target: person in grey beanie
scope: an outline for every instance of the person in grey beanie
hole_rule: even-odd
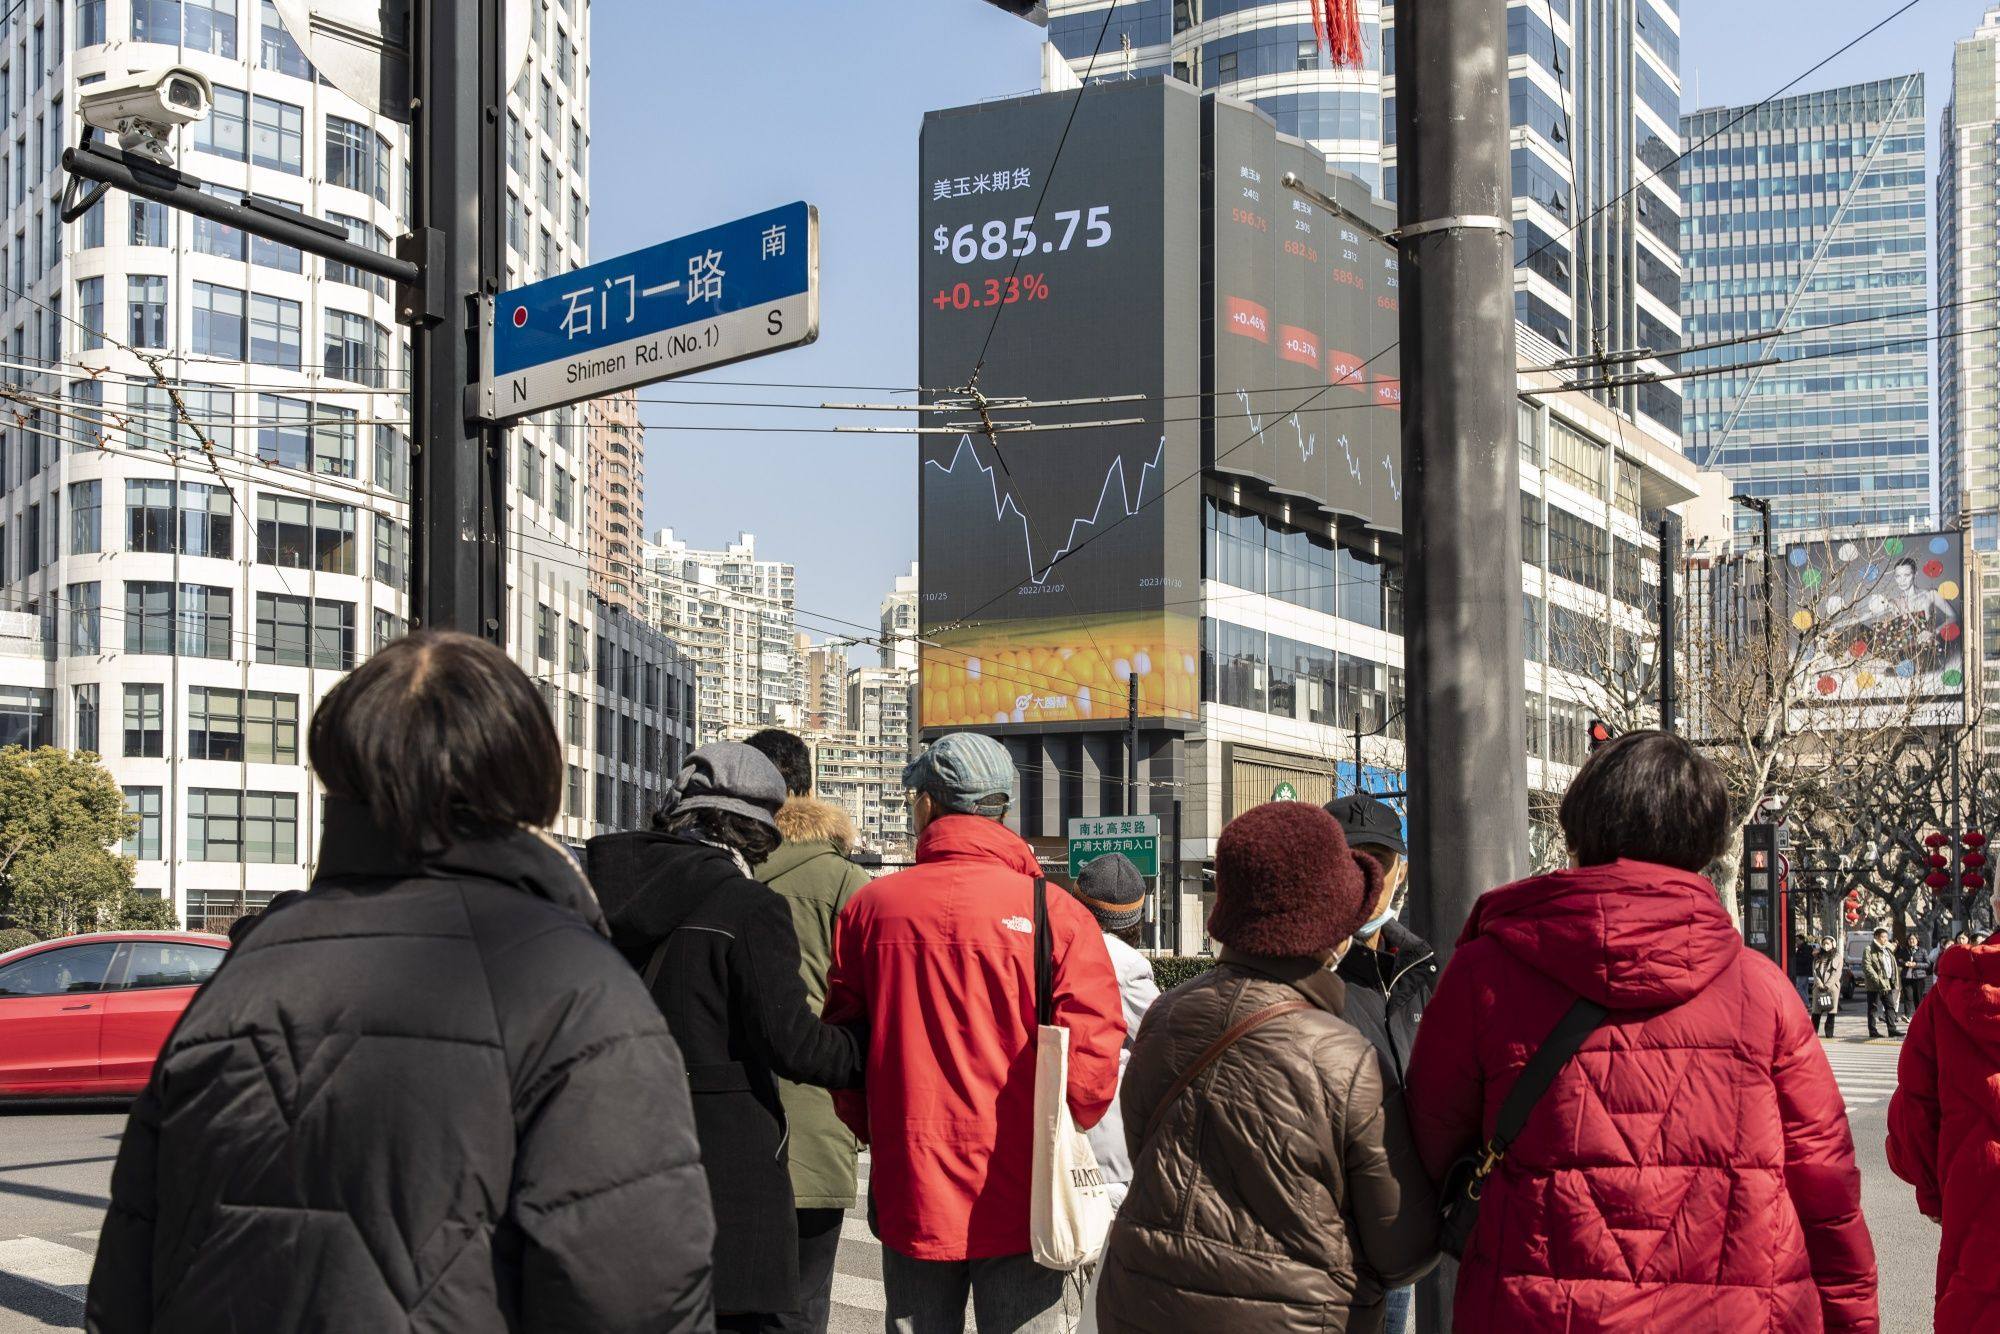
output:
[[[865,1027],[824,1025],[809,1007],[791,913],[783,898],[751,876],[781,843],[775,816],[786,800],[786,782],[768,757],[740,742],[716,742],[693,751],[649,830],[600,836],[586,844],[587,865],[617,946],[641,973],[685,1058],[698,1138],[716,1220],[713,1275],[718,1330],[769,1331],[801,1304],[795,1213],[778,1079],[833,1089],[859,1085],[867,1044]]]
[[[1127,1033],[1119,1059],[1120,1084],[1144,1016],[1159,994],[1151,962],[1136,949],[1143,938],[1141,920],[1147,892],[1146,882],[1136,866],[1122,853],[1110,853],[1092,860],[1080,870],[1073,894],[1091,913],[1100,928],[1116,974]],[[1133,1167],[1125,1139],[1123,1117],[1115,1099],[1103,1120],[1086,1132],[1114,1209],[1123,1201],[1133,1177]]]

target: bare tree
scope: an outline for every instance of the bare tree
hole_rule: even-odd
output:
[[[1764,813],[1771,798],[1795,799],[1828,782],[1830,772],[1893,768],[1909,760],[1910,736],[1944,716],[1924,693],[1932,678],[1878,660],[1885,623],[1901,604],[1890,601],[1892,567],[1875,551],[1845,544],[1833,550],[1854,555],[1805,568],[1818,574],[1805,587],[1792,571],[1766,624],[1761,563],[1727,562],[1685,570],[1675,658],[1679,726],[1723,771],[1730,793],[1729,839],[1710,874],[1731,914],[1737,914],[1743,828]],[[1556,688],[1617,731],[1659,726],[1660,640],[1658,625],[1606,599],[1598,612],[1551,608],[1549,662]]]

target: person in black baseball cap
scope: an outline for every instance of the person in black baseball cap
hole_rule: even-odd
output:
[[[1431,946],[1400,923],[1395,906],[1407,884],[1408,860],[1401,816],[1388,804],[1363,792],[1327,802],[1325,809],[1340,824],[1351,848],[1374,859],[1383,869],[1381,891],[1365,909],[1366,918],[1355,934],[1353,945],[1339,963],[1337,973],[1348,985],[1345,1018],[1378,1048],[1400,1091],[1415,1039],[1417,1024],[1437,981],[1440,969]],[[1405,1287],[1387,1293],[1384,1334],[1403,1334],[1407,1324],[1412,1289]]]

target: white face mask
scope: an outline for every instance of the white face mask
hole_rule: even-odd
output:
[[[1390,922],[1396,919],[1399,914],[1392,908],[1376,918],[1363,924],[1355,933],[1355,938],[1360,939],[1372,936],[1383,928]]]

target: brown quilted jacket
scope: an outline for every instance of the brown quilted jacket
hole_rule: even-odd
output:
[[[1378,1055],[1370,1043],[1340,1017],[1345,993],[1340,979],[1313,961],[1252,958],[1225,950],[1217,967],[1159,998],[1141,1027],[1123,1084],[1121,1104],[1135,1175],[1107,1245],[1098,1304],[1100,1329],[1125,1334],[1170,1330],[1227,1330],[1234,1334],[1322,1331],[1370,1334],[1383,1328],[1383,1291],[1421,1275],[1435,1260],[1437,1224],[1434,1191],[1412,1145],[1398,1094],[1385,1095]],[[1302,997],[1315,1007],[1280,1016],[1246,1035],[1219,1057],[1165,1113],[1153,1144],[1144,1143],[1146,1127],[1170,1086],[1215,1038],[1260,1008]]]

